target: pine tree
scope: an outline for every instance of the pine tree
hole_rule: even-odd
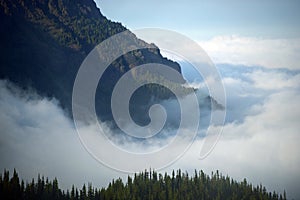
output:
[[[145,171],[134,175],[134,180],[128,175],[126,185],[120,178],[112,181],[107,188],[96,189],[89,182],[87,188],[85,183],[80,191],[73,185],[71,191],[66,190],[66,192],[59,189],[58,182],[56,178],[51,182],[47,177],[45,182],[43,177],[38,176],[37,183],[33,178],[30,183],[24,184],[24,180],[20,182],[17,172],[14,170],[12,177],[9,176],[9,172],[5,170],[2,176],[0,174],[0,199],[27,199],[33,200],[44,199],[79,200],[126,199],[132,200],[134,199],[139,200],[146,199],[150,200],[159,199],[170,199],[174,200],[181,199],[211,199],[215,200],[226,199],[248,199],[253,200],[255,199],[270,200],[286,199],[286,192],[284,191],[283,195],[275,192],[267,192],[265,188],[261,185],[254,187],[245,179],[241,182],[234,181],[227,176],[225,177],[217,171],[209,176],[205,175],[202,171],[195,171],[194,177],[189,177],[187,172],[183,173],[178,169],[176,176],[173,170],[171,176],[166,173],[163,175],[150,170],[150,172]]]

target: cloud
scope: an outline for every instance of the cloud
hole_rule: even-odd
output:
[[[299,74],[293,74],[282,71],[266,69],[257,69],[250,72],[244,67],[244,72],[233,66],[227,71],[239,71],[238,78],[235,73],[228,73],[223,79],[227,94],[227,113],[229,117],[223,127],[223,132],[221,138],[212,152],[206,159],[195,161],[195,155],[199,155],[200,150],[203,143],[203,137],[196,140],[191,148],[184,157],[177,162],[173,167],[180,167],[188,170],[192,173],[195,168],[201,168],[207,173],[213,170],[220,170],[223,174],[227,174],[237,180],[241,180],[245,177],[255,185],[261,183],[267,186],[267,190],[275,190],[282,193],[285,188],[290,198],[299,198],[300,194],[297,187],[300,183],[300,156],[299,149],[300,133],[299,135],[300,126],[298,120],[300,116],[299,102],[300,102]]]
[[[298,198],[300,194],[297,187],[300,183],[300,156],[299,152],[300,130],[299,120],[300,116],[299,101],[300,103],[299,73],[272,69],[247,67],[219,66],[227,94],[227,119],[223,129],[223,134],[212,153],[205,160],[199,160],[200,149],[203,144],[203,134],[196,139],[191,147],[179,160],[162,171],[180,168],[193,174],[194,169],[203,169],[207,174],[216,169],[240,181],[245,177],[255,185],[261,183],[267,186],[267,190],[275,190],[282,193],[284,188],[290,198]],[[93,159],[91,155],[86,152],[80,141],[72,122],[64,113],[55,99],[48,99],[19,89],[7,82],[0,80],[0,156],[1,160],[0,167],[10,169],[16,168],[24,178],[28,180],[40,173],[51,178],[57,177],[64,188],[70,188],[74,182],[78,187],[84,183],[91,182],[98,187],[105,186],[111,179],[119,177],[125,178],[127,174],[117,172],[102,165]],[[160,138],[161,140],[150,140],[146,143],[138,143],[119,137],[114,143],[128,151],[138,152],[142,149],[144,153],[166,144],[170,138]],[[120,158],[113,152],[109,151],[108,157],[120,162],[136,162],[125,157]],[[85,127],[87,131],[97,134],[93,127]],[[164,101],[165,106],[172,108],[172,104]],[[177,147],[171,147],[170,151],[175,152]],[[98,148],[103,151],[104,146],[100,145]],[[157,156],[157,162],[163,158]],[[165,133],[173,136],[173,133]],[[152,163],[148,163],[150,169]],[[184,130],[189,133],[189,129]]]
[[[268,68],[286,68],[294,70],[296,69],[300,69],[300,63],[299,59],[300,49],[300,38],[282,39],[269,39],[249,37],[245,37],[233,35],[234,36],[218,36],[211,39],[207,41],[200,41],[199,43],[204,50],[205,50],[215,63],[220,63],[239,64],[251,66],[262,66]]]
[[[127,152],[131,152],[137,154],[156,151],[168,144],[174,134],[175,130],[168,129],[163,132],[164,137],[159,137],[151,138],[144,142],[129,139],[123,135],[113,134],[108,129],[105,124],[100,124],[105,128],[105,134],[99,131],[98,126],[94,124],[82,127],[84,134],[89,134],[90,141],[97,141],[98,143],[91,142],[84,147],[81,142],[85,142],[83,136],[80,140],[72,120],[68,118],[60,107],[57,100],[44,98],[31,91],[24,91],[7,81],[0,80],[0,123],[1,127],[0,138],[0,159],[1,157],[0,169],[6,168],[11,170],[15,168],[19,171],[22,177],[29,181],[39,173],[52,178],[57,177],[60,181],[62,188],[70,188],[73,183],[80,187],[84,183],[90,182],[99,187],[106,186],[113,178],[124,177],[126,174],[115,171],[97,162],[92,156],[97,157],[99,152],[103,157],[98,157],[100,160],[107,159],[105,164],[115,167],[121,164],[128,165],[133,170],[138,171],[152,167],[159,168],[161,163],[170,164],[166,161],[178,156],[177,153],[183,153],[187,143],[191,142],[191,140],[186,140],[185,136],[193,133],[189,129],[185,129],[184,134],[178,141],[180,142],[170,147],[169,154],[151,157],[145,162],[138,160],[133,156],[125,156],[121,157],[117,149],[123,149]],[[107,137],[110,139],[109,143],[114,143],[107,149]],[[88,153],[85,148],[89,149],[91,154]],[[119,148],[111,148],[116,145]],[[173,158],[170,154],[174,154]]]
[[[254,86],[254,87],[259,88],[266,90],[280,90],[292,88],[296,87],[300,88],[300,74],[298,74],[294,76],[290,76],[289,74],[277,72],[272,72],[272,73],[259,70],[253,73],[249,74],[249,78],[253,80]]]
[[[5,168],[11,170],[16,169],[25,180],[29,181],[39,173],[52,179],[56,176],[59,180],[60,185],[64,188],[71,188],[72,184],[80,187],[85,183],[91,182],[98,187],[106,186],[112,178],[117,178],[124,175],[116,172],[102,165],[94,160],[85,150],[80,142],[79,138],[72,122],[64,113],[62,109],[58,106],[58,102],[54,99],[43,98],[33,93],[23,91],[6,81],[0,80],[0,87],[0,159],[1,157],[0,168],[2,172]]]
[[[289,198],[299,198],[300,194],[298,187],[300,183],[300,158],[299,149],[300,133],[299,135],[300,126],[298,120],[300,116],[299,101],[300,103],[300,94],[299,89],[295,89],[277,91],[271,94],[261,102],[260,101],[248,108],[248,113],[255,109],[254,114],[246,115],[242,123],[231,122],[224,125],[222,135],[214,150],[206,159],[195,161],[195,155],[199,155],[199,153],[204,140],[200,138],[195,141],[192,147],[183,158],[178,161],[172,168],[180,167],[192,173],[195,168],[201,168],[208,174],[213,170],[220,170],[223,174],[227,174],[237,180],[241,180],[245,177],[255,185],[261,183],[266,186],[268,190],[275,190],[282,193],[286,189]]]

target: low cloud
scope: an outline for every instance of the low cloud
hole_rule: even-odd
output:
[[[85,183],[91,182],[98,187],[106,186],[111,179],[119,177],[121,174],[105,167],[96,161],[89,155],[80,142],[79,138],[72,122],[64,113],[55,99],[51,99],[43,98],[33,93],[23,91],[6,81],[0,81],[0,159],[1,157],[0,168],[2,172],[5,168],[11,170],[16,169],[25,180],[29,181],[39,173],[53,179],[56,176],[59,180],[60,185],[64,188],[70,188],[74,184],[80,187]]]
[[[262,66],[268,68],[286,68],[295,70],[295,69],[299,70],[300,68],[299,54],[300,54],[300,38],[284,39],[267,39],[261,38],[245,37],[233,35],[234,36],[219,36],[215,37],[210,40],[206,41],[200,41],[199,43],[204,50],[205,50],[215,63],[220,63],[239,64],[251,66]]]
[[[266,186],[268,190],[275,190],[282,193],[286,190],[290,198],[299,198],[300,194],[298,188],[300,177],[300,161],[299,146],[300,136],[299,132],[300,128],[298,121],[300,117],[300,111],[299,106],[300,96],[299,92],[291,91],[284,91],[272,95],[268,98],[260,105],[256,105],[251,108],[259,110],[259,113],[245,118],[243,123],[238,124],[234,123],[228,123],[223,128],[223,133],[221,138],[213,151],[206,159],[195,161],[195,155],[199,154],[200,148],[203,142],[202,139],[196,140],[193,146],[181,160],[174,165],[191,171],[192,173],[194,168],[201,168],[208,173],[213,170],[219,170],[223,173],[229,175],[235,179],[241,180],[245,177],[255,185],[261,183]]]
[[[300,78],[299,74],[288,71],[265,69],[255,69],[249,70],[250,67],[244,66],[240,68],[233,67],[227,69],[227,75],[222,78],[227,92],[227,109],[228,117],[226,123],[223,127],[223,133],[221,138],[216,147],[206,159],[195,162],[193,158],[195,154],[199,154],[200,148],[203,142],[202,139],[196,140],[192,148],[181,161],[178,162],[178,166],[183,166],[191,170],[198,167],[203,168],[208,173],[212,170],[218,169],[222,172],[231,176],[236,179],[241,180],[245,177],[254,184],[265,184],[269,190],[275,190],[281,192],[285,189],[291,198],[299,198],[300,194],[297,187],[300,183],[300,169],[299,171],[300,161],[299,147],[300,135],[299,133],[300,127],[298,120],[300,116],[299,101],[300,103]],[[238,70],[239,76],[233,72]]]
[[[300,114],[299,104],[300,100],[300,73],[287,71],[262,68],[217,66],[221,72],[227,95],[227,118],[223,129],[223,133],[215,148],[209,156],[203,160],[199,160],[200,151],[205,138],[201,135],[197,137],[190,149],[175,163],[161,171],[170,171],[177,168],[193,173],[194,169],[202,169],[209,174],[214,170],[220,170],[223,174],[227,174],[237,180],[241,180],[245,177],[255,185],[261,183],[267,186],[267,190],[275,190],[282,193],[285,188],[290,198],[299,198],[300,194],[297,187],[300,183],[300,161],[299,146],[300,136],[299,132],[300,128],[299,122]],[[66,116],[56,100],[44,98],[34,94],[22,91],[6,81],[0,81],[0,147],[1,169],[11,169],[16,168],[24,178],[28,180],[40,173],[51,178],[57,177],[63,188],[70,188],[73,183],[79,187],[84,183],[91,182],[98,187],[106,186],[111,179],[119,177],[126,177],[127,174],[117,172],[97,162],[84,148],[80,141],[72,121]],[[136,152],[142,148],[151,150],[156,146],[164,145],[171,138],[167,137],[161,141],[153,141],[153,143],[148,143],[146,147],[140,144],[120,138],[116,143],[122,143],[121,147],[127,150]],[[126,162],[126,158],[119,158],[112,152],[107,152],[110,158]],[[93,128],[86,127],[88,131],[93,131]],[[105,151],[101,145],[99,149]],[[150,162],[148,168],[152,167]]]

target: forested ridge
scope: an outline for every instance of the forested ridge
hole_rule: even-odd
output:
[[[65,191],[59,188],[58,181],[56,178],[51,181],[46,178],[38,176],[37,180],[34,179],[30,182],[25,182],[19,178],[18,174],[15,169],[11,177],[8,171],[4,170],[4,173],[0,175],[0,199],[26,199],[35,200],[39,199],[80,200],[106,200],[110,199],[151,200],[165,200],[170,199],[174,200],[179,199],[185,200],[206,199],[213,199],[217,200],[230,199],[235,200],[248,199],[271,200],[286,199],[286,193],[280,194],[274,192],[269,192],[261,185],[254,186],[245,179],[240,182],[234,180],[228,176],[224,176],[217,171],[209,176],[202,171],[195,170],[195,174],[191,176],[186,172],[182,174],[181,170],[173,171],[171,175],[158,173],[152,170],[139,173],[128,177],[125,184],[121,178],[111,181],[106,188],[94,188],[91,183],[84,185],[80,189],[73,186],[70,190]]]
[[[91,50],[100,43],[114,35],[125,31],[130,37],[130,41],[119,41],[118,46],[125,46],[129,44],[135,46],[139,46],[146,43],[138,38],[120,23],[109,20],[102,14],[96,4],[93,0],[20,0],[16,1],[6,0],[0,0],[0,79],[6,79],[25,89],[29,88],[35,90],[39,95],[51,98],[56,98],[60,104],[72,118],[72,97],[73,85],[78,71],[83,61]],[[113,121],[112,115],[110,107],[112,89],[120,78],[124,74],[135,67],[143,64],[152,63],[164,64],[181,73],[181,69],[178,63],[172,61],[162,56],[159,49],[155,45],[151,45],[151,48],[140,49],[126,53],[112,62],[99,81],[99,85],[97,89],[95,101],[97,106],[96,109],[99,119],[103,121]],[[142,118],[148,107],[144,108],[149,102],[149,98],[155,94],[159,99],[173,97],[171,92],[162,87],[154,87],[150,89],[144,87],[142,95],[135,95],[138,97],[133,99],[137,114],[142,113],[138,118]],[[110,45],[106,54],[98,55],[104,60],[110,55],[114,54],[114,45]],[[181,84],[185,82],[182,76]],[[143,120],[147,123],[150,119]]]

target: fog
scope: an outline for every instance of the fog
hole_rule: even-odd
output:
[[[219,65],[218,68],[221,73],[227,96],[227,115],[220,140],[212,152],[204,159],[199,159],[200,151],[203,144],[206,127],[201,126],[198,135],[189,149],[178,156],[176,162],[169,163],[165,168],[160,169],[160,172],[169,171],[180,168],[193,174],[194,169],[202,169],[207,173],[218,169],[222,173],[238,180],[246,178],[255,185],[262,183],[269,190],[282,193],[285,188],[289,197],[300,198],[300,193],[297,187],[300,183],[300,161],[299,144],[300,139],[299,130],[300,111],[299,107],[300,97],[300,75],[297,71],[270,69],[259,67],[252,67],[228,65]],[[50,178],[57,177],[62,188],[69,188],[74,184],[79,187],[84,183],[92,182],[96,187],[104,187],[114,178],[127,177],[128,173],[117,171],[104,165],[93,157],[82,144],[79,138],[73,122],[64,112],[56,100],[42,97],[31,91],[23,91],[8,81],[1,79],[0,84],[0,170],[7,169],[12,170],[16,168],[22,178],[29,181],[39,173]],[[139,152],[140,150],[152,152],[169,143],[172,139],[174,129],[163,134],[171,137],[158,138],[142,143],[127,140],[126,137],[109,138],[115,140],[114,144],[130,152]],[[102,146],[95,146],[98,150],[104,152],[115,164],[129,162],[136,163],[128,157],[122,158]],[[134,170],[138,171],[155,166],[155,163],[144,163],[140,166],[138,160]],[[96,133],[95,125],[83,128],[88,132]],[[209,117],[209,113],[204,112],[201,120],[205,121]],[[166,106],[172,107],[172,102],[162,102]],[[217,126],[211,125],[209,129],[214,130]],[[157,164],[164,158],[156,158]],[[198,85],[200,92],[202,83]],[[185,144],[183,136],[181,144]],[[187,127],[186,133],[190,132]]]

